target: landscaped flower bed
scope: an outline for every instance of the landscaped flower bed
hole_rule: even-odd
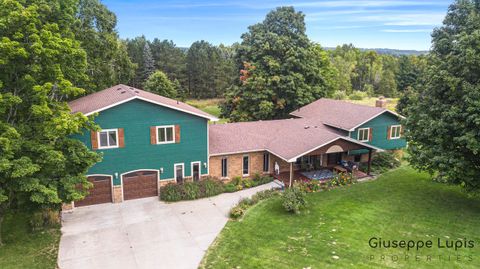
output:
[[[328,190],[340,186],[350,185],[358,182],[353,173],[338,173],[330,180],[326,181],[310,180],[297,183],[301,189],[309,193],[314,192],[318,192],[324,190]]]
[[[271,182],[273,178],[269,176],[264,176],[257,174],[250,178],[234,177],[228,184],[214,178],[209,178],[196,182],[186,182],[182,184],[177,184],[171,183],[161,188],[160,195],[160,200],[171,202],[183,200],[192,200],[201,198],[214,196],[226,192],[234,192],[248,188],[254,187]]]

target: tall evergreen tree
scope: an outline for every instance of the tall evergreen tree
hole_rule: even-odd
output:
[[[144,63],[143,68],[143,80],[142,85],[155,71],[155,62],[152,55],[149,43],[147,42],[146,42],[143,49],[143,59]]]
[[[450,6],[442,27],[435,29],[432,35],[432,42],[431,59],[427,73],[428,78],[425,87],[420,93],[418,99],[407,108],[409,116],[406,121],[407,137],[409,141],[410,161],[416,168],[427,171],[438,177],[463,186],[468,190],[476,192],[480,190],[480,57],[480,49],[478,45],[480,38],[480,14],[479,1],[459,0]]]

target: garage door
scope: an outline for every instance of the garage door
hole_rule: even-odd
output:
[[[112,195],[111,176],[91,176],[86,179],[93,184],[92,188],[88,189],[89,194],[82,200],[74,203],[75,206],[84,206],[105,203],[112,203]]]
[[[158,171],[137,171],[127,174],[123,175],[123,184],[124,200],[128,200],[142,198],[147,197],[158,196],[158,189],[157,185],[158,177]]]

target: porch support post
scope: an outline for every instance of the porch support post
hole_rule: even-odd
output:
[[[367,175],[369,175],[370,177],[371,173],[371,167],[372,155],[372,151],[373,150],[369,149],[368,158],[368,166]]]
[[[290,180],[289,184],[289,187],[292,187],[293,179],[293,164],[291,161],[290,166],[290,173],[289,182]]]

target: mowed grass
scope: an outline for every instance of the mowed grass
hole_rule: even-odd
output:
[[[52,269],[56,268],[59,242],[61,234],[59,228],[47,229],[40,231],[32,232],[29,223],[29,219],[30,215],[26,213],[9,213],[5,218],[2,227],[2,235],[4,246],[0,247],[0,268],[4,269],[23,268],[33,269],[36,268],[45,268]]]
[[[221,114],[220,103],[224,100],[220,98],[214,98],[210,99],[190,99],[186,101],[186,103],[197,108],[218,118],[220,120],[216,123],[224,123],[228,122],[228,119],[220,118]]]
[[[379,97],[367,97],[369,98],[365,98],[362,100],[350,100],[348,99],[344,101],[346,101],[358,104],[370,106],[375,106],[375,103],[378,98]],[[399,99],[397,98],[386,98],[387,102],[387,109],[394,111],[396,111],[396,106],[398,102]]]
[[[403,167],[383,175],[374,181],[308,195],[308,209],[298,215],[287,214],[282,207],[280,198],[271,199],[261,203],[252,208],[241,221],[230,221],[210,248],[202,261],[201,268],[378,268],[480,268],[480,199],[469,198],[459,187],[432,182],[427,175],[418,173],[409,167]],[[367,242],[373,237],[394,240],[433,240],[433,248],[417,250],[393,249],[372,249]],[[444,240],[466,239],[475,241],[475,248],[447,249],[438,249],[437,238]]]

